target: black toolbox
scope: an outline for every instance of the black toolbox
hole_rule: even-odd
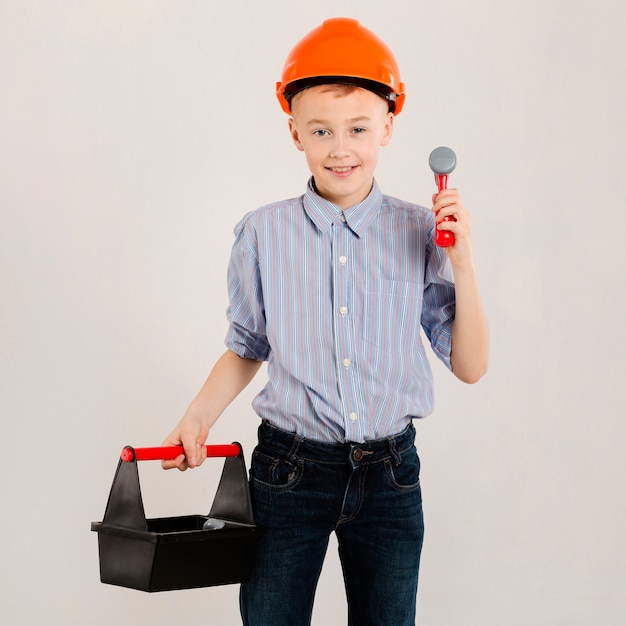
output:
[[[178,517],[146,519],[142,500],[135,449],[129,446],[124,449],[127,460],[120,459],[110,493],[103,521],[91,523],[91,530],[98,533],[98,540],[101,582],[149,592],[195,588],[245,582],[249,578],[256,545],[260,532],[254,522],[245,463],[240,445],[238,456],[227,456],[209,515],[189,515]],[[202,528],[210,517],[219,529],[209,530]]]

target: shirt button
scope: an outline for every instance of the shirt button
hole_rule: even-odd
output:
[[[347,221],[344,213],[342,212],[340,216],[340,218],[341,222],[346,223],[346,221]]]
[[[342,316],[346,316],[348,312],[348,310],[346,306],[341,306],[340,309],[340,313]]]
[[[351,365],[351,360],[348,358],[344,358],[346,359],[343,359],[342,363],[345,368],[349,368]]]
[[[345,265],[347,262],[347,257],[343,256],[340,256],[339,261],[342,265]]]
[[[349,415],[350,420],[354,422],[355,421],[358,419],[358,416],[356,412],[351,412]]]

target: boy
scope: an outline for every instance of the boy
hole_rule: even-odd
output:
[[[456,189],[434,194],[432,212],[382,194],[373,178],[379,149],[390,142],[395,117],[401,110],[405,95],[395,59],[383,42],[353,19],[329,19],[304,38],[290,53],[276,95],[289,116],[289,131],[297,149],[304,152],[312,176],[304,196],[263,207],[247,216],[238,224],[228,275],[230,301],[227,349],[165,445],[183,445],[186,453],[162,466],[184,470],[203,463],[203,445],[216,419],[256,374],[262,361],[268,360],[268,382],[253,403],[262,420],[251,464],[251,491],[256,523],[263,529],[250,582],[243,584],[239,600],[245,626],[309,625],[315,590],[331,531],[337,536],[347,596],[349,625],[413,626],[423,526],[418,456],[414,445],[413,418],[424,417],[432,410],[432,376],[419,335],[422,326],[436,354],[463,381],[475,383],[487,369],[488,332],[479,296],[471,253],[469,216]],[[444,251],[434,245],[435,226],[455,233],[455,243]]]

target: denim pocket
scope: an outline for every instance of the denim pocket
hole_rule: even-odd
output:
[[[420,488],[420,462],[415,448],[411,448],[402,454],[401,458],[401,462],[396,465],[391,458],[385,461],[386,474],[392,488],[399,491],[408,492],[414,491]]]
[[[301,481],[304,468],[304,461],[300,460],[296,460],[292,462],[285,459],[267,455],[257,450],[252,454],[250,477],[257,485],[268,489],[280,491],[286,491],[292,489]]]

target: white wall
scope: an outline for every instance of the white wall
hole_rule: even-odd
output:
[[[234,225],[244,213],[264,203],[301,193],[308,175],[302,155],[292,147],[272,89],[292,44],[326,17],[349,14],[377,32],[396,52],[409,93],[391,145],[383,153],[377,177],[385,192],[426,204],[434,188],[426,160],[431,149],[443,143],[456,149],[460,163],[453,177],[474,217],[475,252],[492,331],[492,370],[478,386],[463,386],[436,364],[438,407],[434,415],[417,424],[427,525],[417,623],[428,626],[619,626],[626,612],[623,582],[626,574],[625,429],[621,387],[624,372],[625,92],[624,8],[613,0],[491,0],[420,2],[414,0],[231,1],[154,0],[0,1],[0,317],[2,448],[2,583],[0,591],[3,624],[109,626],[122,618],[138,624],[238,624],[236,586],[153,595],[99,584],[96,536],[89,522],[101,519],[121,446],[158,444],[175,424],[223,348],[226,300],[225,273]],[[219,463],[190,474],[164,473],[152,464],[140,467],[148,516],[208,511]],[[251,452],[257,420],[248,405],[263,381],[259,377],[216,426],[212,441],[240,440]],[[345,624],[345,604],[336,554],[331,550],[320,586],[313,624]]]

